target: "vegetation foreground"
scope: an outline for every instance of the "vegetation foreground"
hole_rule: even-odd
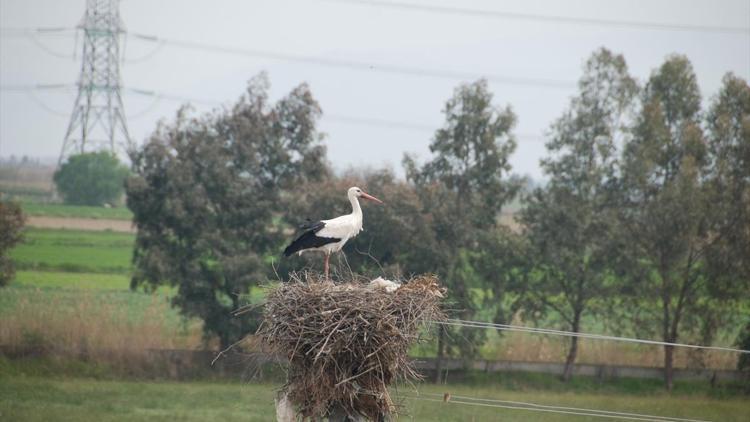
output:
[[[12,375],[0,377],[0,419],[22,421],[55,420],[59,421],[158,420],[201,421],[205,420],[240,421],[266,421],[274,418],[273,397],[278,385],[264,384],[200,382],[156,382],[110,381],[82,378],[52,379],[33,376]],[[742,421],[750,411],[750,403],[743,397],[719,399],[700,394],[670,395],[666,393],[638,394],[578,393],[548,391],[516,391],[500,388],[456,386],[416,385],[422,398],[414,398],[417,394],[415,389],[404,386],[396,395],[402,399],[404,420],[435,421],[544,421],[601,420],[601,418],[438,402],[426,400],[448,391],[454,396],[465,396],[553,405],[718,421]]]

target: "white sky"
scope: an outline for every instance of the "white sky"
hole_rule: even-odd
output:
[[[378,64],[467,73],[576,82],[585,59],[600,45],[625,55],[632,73],[642,80],[671,53],[685,54],[692,61],[704,95],[715,93],[725,72],[731,71],[746,78],[750,77],[750,34],[666,30],[507,19],[376,7],[339,1],[299,0],[122,0],[121,15],[128,31],[194,42],[320,58],[331,58],[371,63],[373,70],[357,70],[209,52],[166,45],[145,61],[123,64],[121,69],[124,86],[222,102],[233,102],[242,92],[248,79],[265,69],[271,78],[273,99],[305,80],[325,112],[319,128],[327,134],[328,156],[335,168],[389,165],[400,172],[403,152],[413,152],[426,159],[432,131],[363,125],[326,118],[325,114],[404,122],[436,128],[442,123],[441,108],[461,80],[380,72]],[[750,28],[750,0],[639,0],[608,0],[440,1],[402,0],[406,2],[518,13],[657,23]],[[23,155],[55,159],[59,152],[75,92],[35,92],[36,100],[25,92],[0,91],[0,156]],[[561,112],[576,89],[491,82],[497,105],[510,104],[518,116],[519,146],[512,160],[515,172],[541,177],[538,161],[545,154],[543,141],[538,138]],[[3,35],[0,39],[0,82],[2,86],[53,83],[75,83],[80,66],[74,59],[51,56],[28,38]],[[83,15],[86,0],[0,0],[0,28],[76,26]],[[124,100],[129,121],[130,133],[136,142],[143,142],[160,118],[171,118],[179,103],[165,99],[155,104],[150,98],[126,93]],[[72,57],[74,36],[39,38],[45,48]],[[128,61],[149,55],[155,44],[128,38],[125,52]],[[211,105],[196,105],[198,111],[210,110]],[[45,110],[39,102],[58,114]]]

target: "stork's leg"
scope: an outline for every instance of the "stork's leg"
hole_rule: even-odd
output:
[[[330,254],[326,253],[325,255],[324,268],[324,276],[325,280],[328,280],[329,276],[329,262]]]

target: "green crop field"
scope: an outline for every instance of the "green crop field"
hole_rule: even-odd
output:
[[[81,272],[126,273],[130,272],[134,238],[134,234],[105,231],[101,232],[54,229],[39,229],[32,228],[25,230],[25,241],[13,249],[10,254],[19,269],[54,270],[72,272]]]
[[[17,271],[13,286],[14,287],[59,288],[66,289],[76,289],[87,290],[91,289],[104,290],[129,290],[130,280],[126,274],[86,273],[57,272],[53,271],[22,271]]]
[[[10,375],[0,376],[0,416],[6,420],[33,421],[169,420],[202,421],[206,420],[237,421],[263,421],[274,420],[273,398],[278,385],[268,384],[194,382],[145,382],[97,380],[85,378],[48,378],[14,375],[11,370]],[[479,397],[489,399],[528,402],[547,405],[600,409],[623,412],[720,421],[744,421],[750,410],[750,402],[741,397],[721,399],[711,398],[701,394],[683,395],[652,394],[646,395],[634,395],[532,391],[515,391],[499,388],[451,386],[416,385],[421,394],[420,400],[412,387],[404,387],[393,393],[406,420],[429,421],[597,421],[601,418],[469,405],[452,402],[428,401],[448,391],[454,396]]]
[[[91,206],[77,206],[26,201],[21,204],[25,213],[32,216],[42,216],[72,218],[107,219],[128,220],[132,220],[132,214],[128,208],[124,207],[118,207],[110,208]]]

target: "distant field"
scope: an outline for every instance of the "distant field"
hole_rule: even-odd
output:
[[[72,279],[76,274],[70,274],[71,279],[43,273],[22,272],[18,275],[22,281],[3,288],[0,298],[0,344],[17,348],[41,349],[57,357],[75,357],[85,354],[91,361],[100,362],[137,357],[144,349],[189,349],[200,347],[202,343],[202,323],[195,319],[186,320],[170,304],[170,294],[161,292],[151,294],[122,289],[123,281],[104,273],[104,280],[96,280],[101,274],[77,274],[86,278],[84,282],[76,282]],[[78,284],[78,288],[58,287],[66,282]],[[114,289],[95,287],[97,282],[103,282]],[[34,279],[46,287],[33,285]],[[117,355],[112,357],[112,351],[117,351]]]
[[[9,253],[19,269],[52,270],[72,272],[90,272],[117,273],[124,274],[130,272],[134,235],[126,233],[81,231],[53,229],[25,229],[25,241]]]
[[[103,219],[131,220],[133,216],[129,209],[125,207],[117,207],[111,208],[88,206],[78,206],[32,202],[22,202],[23,209],[28,215],[35,216],[46,216],[55,217],[78,218]]]
[[[4,180],[0,179],[0,192],[7,198],[18,201],[26,201],[45,202],[51,200],[52,196],[52,187],[51,183],[40,181],[33,183],[25,183],[8,180]]]
[[[144,382],[100,381],[89,379],[54,379],[11,375],[0,377],[0,414],[8,420],[38,421],[49,420],[76,421],[124,420],[133,421],[150,420],[219,421],[274,421],[273,397],[279,385],[268,384]],[[719,421],[744,421],[750,410],[750,402],[743,398],[715,399],[700,395],[627,395],[549,392],[541,391],[512,391],[496,388],[477,388],[465,386],[416,385],[422,393],[442,395],[445,391],[455,395],[538,403],[548,405],[603,409],[615,411]],[[599,418],[438,402],[409,398],[400,401],[404,420],[433,421],[600,421],[604,419]],[[414,390],[403,386],[395,396],[416,396]],[[435,398],[426,394],[423,398]]]
[[[78,273],[62,272],[40,271],[18,271],[12,286],[17,287],[54,288],[89,290],[89,289],[110,290],[129,290],[130,279],[127,275],[121,274],[93,273]]]

